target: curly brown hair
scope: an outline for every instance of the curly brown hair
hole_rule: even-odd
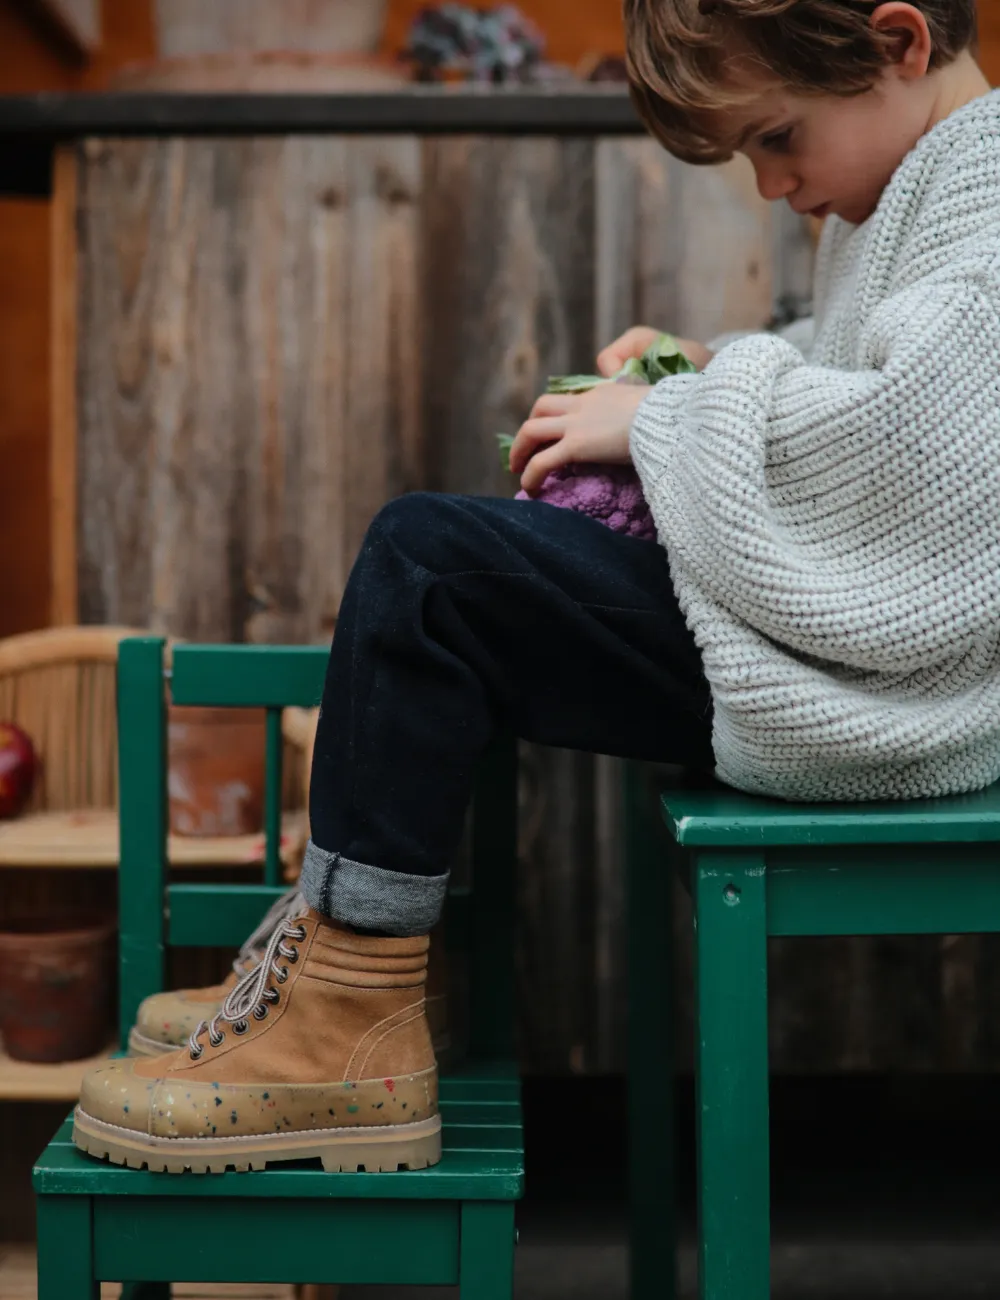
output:
[[[627,69],[633,102],[648,128],[672,154],[692,163],[718,163],[732,156],[734,142],[721,140],[712,128],[712,115],[725,107],[747,102],[750,96],[725,70],[737,55],[745,66],[766,69],[768,77],[797,94],[852,96],[869,91],[892,56],[893,36],[874,30],[869,18],[881,0],[624,0]],[[933,42],[932,67],[946,66],[977,41],[976,0],[908,0],[926,18]]]

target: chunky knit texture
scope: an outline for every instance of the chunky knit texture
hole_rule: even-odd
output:
[[[670,562],[680,602],[703,653],[715,705],[714,742],[718,776],[736,788],[801,800],[904,799],[976,790],[1000,778],[1000,92],[993,92],[951,115],[926,135],[900,165],[872,218],[859,228],[831,218],[820,245],[816,282],[816,332],[806,355],[782,337],[757,333],[726,346],[702,374],[662,380],[639,410],[632,432],[632,454]]]

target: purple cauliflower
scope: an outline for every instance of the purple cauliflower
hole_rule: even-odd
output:
[[[643,539],[656,540],[655,526],[637,474],[630,466],[570,464],[548,474],[536,499],[585,514],[617,532]],[[528,494],[520,490],[515,499],[528,500]]]
[[[637,474],[631,466],[572,464],[558,468],[547,476],[536,499],[585,514],[617,532],[643,539],[656,540],[656,529]],[[641,356],[628,358],[619,371],[611,377],[582,374],[551,376],[548,382],[548,393],[579,394],[605,383],[633,383],[655,385],[667,377],[694,372],[695,368],[670,334],[659,334]],[[502,462],[508,470],[513,437],[499,433],[498,440]],[[530,499],[522,490],[515,497],[519,500]]]

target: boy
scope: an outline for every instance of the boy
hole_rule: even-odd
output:
[[[677,155],[705,163],[746,152],[764,196],[829,219],[818,258],[815,333],[805,353],[783,338],[755,333],[712,352],[690,345],[700,373],[667,379],[652,390],[607,384],[579,397],[542,397],[516,439],[511,461],[532,491],[553,467],[572,461],[635,462],[663,545],[615,534],[589,519],[539,503],[412,495],[391,503],[373,523],[351,576],[334,641],[314,756],[309,846],[300,885],[309,908],[277,923],[259,962],[174,1055],[108,1064],[85,1079],[74,1137],[89,1152],[163,1169],[238,1167],[310,1154],[331,1168],[421,1166],[439,1158],[436,1071],[423,1005],[428,931],[438,917],[478,755],[500,723],[537,742],[714,768],[731,785],[795,799],[905,798],[976,789],[1000,777],[1000,108],[972,57],[975,0],[627,0],[625,9],[632,90],[649,127]],[[634,328],[600,355],[605,374],[648,341]]]

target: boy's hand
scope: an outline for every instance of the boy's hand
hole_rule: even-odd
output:
[[[536,401],[529,419],[521,426],[510,452],[510,469],[521,474],[521,487],[530,494],[537,494],[549,472],[571,463],[626,464],[630,462],[629,433],[636,410],[651,390],[649,385],[629,383],[602,384],[581,395],[544,395]]]
[[[630,357],[639,358],[656,341],[661,331],[646,326],[634,326],[601,351],[597,358],[597,367],[600,374],[607,377],[615,374]],[[677,345],[699,371],[705,368],[714,354],[699,342],[677,338]]]

